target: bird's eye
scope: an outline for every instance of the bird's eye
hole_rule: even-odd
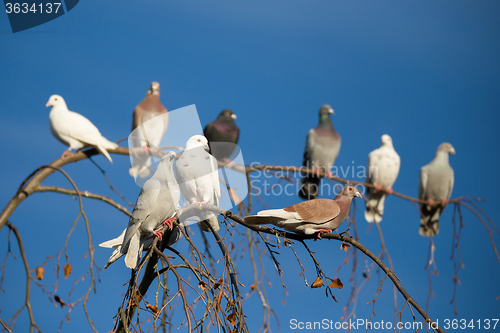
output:
[[[201,142],[201,139],[198,139],[197,142]]]
[[[352,188],[350,186],[349,189],[350,193],[352,190]]]
[[[54,99],[57,100],[57,98]]]

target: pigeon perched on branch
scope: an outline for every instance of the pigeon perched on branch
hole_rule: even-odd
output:
[[[52,106],[49,116],[50,123],[50,129],[55,138],[65,145],[69,146],[69,149],[63,153],[62,158],[71,153],[71,150],[93,146],[112,163],[112,159],[106,149],[116,149],[119,145],[106,139],[92,122],[80,114],[69,110],[64,99],[58,95],[52,95],[46,105],[46,107]]]
[[[245,223],[252,225],[267,224],[272,224],[291,232],[302,234],[311,234],[323,232],[331,232],[340,226],[348,214],[352,200],[355,196],[362,198],[362,195],[356,187],[349,185],[344,187],[340,193],[333,200],[327,199],[315,199],[303,202],[281,209],[266,210],[258,212],[258,214],[253,216],[248,216],[244,218]]]
[[[328,176],[332,175],[330,171],[339,153],[341,144],[341,138],[334,128],[329,114],[334,114],[333,109],[328,105],[323,105],[319,111],[319,123],[317,127],[309,131],[306,140],[306,145],[303,157],[303,166],[307,168],[311,168],[315,170],[317,174],[308,174],[303,176],[302,184],[299,190],[299,196],[305,200],[317,198],[319,190],[319,185],[321,178],[319,175],[320,170],[325,172]]]
[[[456,154],[455,150],[450,143],[442,143],[437,150],[434,159],[428,164],[422,167],[420,172],[419,195],[419,199],[426,200],[427,204],[420,204],[421,216],[419,234],[423,236],[435,236],[439,231],[439,217],[447,204],[452,192],[454,184],[454,172],[449,163],[449,154]],[[435,201],[442,201],[439,204]]]
[[[143,239],[152,235],[162,238],[162,231],[155,231],[161,224],[168,224],[172,229],[172,220],[176,217],[176,212],[179,208],[180,193],[173,170],[173,166],[176,155],[174,152],[168,152],[160,161],[154,174],[144,185],[138,197],[125,234],[123,238],[123,244],[120,253],[126,254],[125,261],[127,267],[134,268],[138,265],[144,245]]]
[[[386,195],[392,193],[392,187],[398,176],[400,168],[400,157],[394,149],[391,137],[385,133],[382,137],[382,146],[369,154],[368,159],[368,170],[366,182],[375,186],[375,188],[367,188],[368,201],[366,203],[365,218],[367,222],[381,222],[384,211],[384,204]]]

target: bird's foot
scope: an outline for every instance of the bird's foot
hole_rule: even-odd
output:
[[[70,156],[74,154],[73,153],[69,151],[64,151],[64,152],[61,157],[63,160],[66,156]]]
[[[146,145],[142,147],[145,153],[145,154],[149,154],[151,150],[148,146],[147,147]]]
[[[328,178],[332,178],[333,177],[333,173],[329,170],[328,172],[327,170],[326,177]]]
[[[376,191],[381,191],[382,190],[382,186],[381,188],[380,184],[376,183],[375,185],[374,183],[374,187]]]
[[[435,205],[435,201],[433,199],[429,199],[427,200],[428,206],[430,206],[431,207]]]
[[[329,229],[316,229],[317,234],[316,234],[318,238],[321,238],[320,234],[323,232],[327,233],[331,233],[333,231]]]
[[[163,225],[167,225],[170,229],[173,229],[173,221],[177,218],[175,217],[171,217],[173,218],[166,219],[163,223]]]
[[[152,232],[154,236],[160,238],[158,239],[162,240],[162,236],[164,232],[163,230],[161,230],[157,231],[158,232],[154,231]]]
[[[315,167],[313,167],[312,170],[313,174],[314,174],[319,177],[320,173],[320,169]]]
[[[449,201],[449,199],[442,199],[442,205],[444,206],[448,205]]]
[[[393,192],[392,188],[388,188],[385,190],[386,194],[390,195],[394,193]]]

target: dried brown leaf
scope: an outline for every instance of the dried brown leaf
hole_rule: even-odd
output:
[[[158,314],[160,311],[156,305],[147,304],[146,307],[147,309],[151,310],[154,314]]]
[[[198,285],[198,287],[202,289],[204,292],[206,289],[207,285],[204,281],[200,281]]]
[[[222,276],[221,278],[219,278],[218,282],[215,282],[213,286],[213,289],[217,289],[223,282]]]
[[[322,286],[323,284],[323,280],[319,277],[317,277],[315,281],[312,283],[311,288],[318,288]]]
[[[68,263],[64,266],[64,275],[66,280],[71,273],[72,271],[72,266]]]
[[[64,301],[61,300],[59,296],[55,295],[54,298],[54,300],[60,304],[61,306],[61,308],[66,305]]]
[[[236,315],[234,311],[227,317],[227,318],[233,326],[236,324]]]
[[[340,249],[345,251],[346,252],[347,250],[351,245],[347,243],[343,242],[342,242],[340,246]]]
[[[332,280],[332,282],[329,286],[330,288],[334,288],[341,289],[343,288],[343,285],[340,279],[338,278],[334,280]]]
[[[231,188],[229,188],[229,192],[231,199],[236,203],[234,204],[238,204],[242,202],[242,201],[238,196],[235,191]]]
[[[41,266],[40,266],[36,268],[36,277],[38,280],[42,280],[44,276],[44,268]]]

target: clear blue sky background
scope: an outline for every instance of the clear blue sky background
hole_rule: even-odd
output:
[[[80,2],[72,11],[50,23],[12,35],[6,14],[0,14],[0,91],[2,97],[0,131],[2,153],[0,204],[5,206],[23,179],[35,169],[58,158],[65,148],[49,133],[47,99],[54,93],[64,96],[70,109],[81,113],[93,121],[107,138],[116,141],[129,135],[132,109],[142,100],[151,81],[161,82],[161,99],[169,111],[195,103],[203,125],[214,119],[224,107],[235,110],[241,131],[240,144],[246,161],[278,165],[301,165],[306,132],[317,124],[317,110],[325,102],[335,108],[334,124],[343,139],[337,166],[365,165],[367,154],[380,145],[380,135],[390,133],[403,164],[394,190],[408,195],[417,196],[419,168],[431,160],[439,143],[449,141],[458,153],[450,158],[456,180],[452,197],[467,195],[489,200],[479,206],[498,224],[498,169],[500,62],[500,3],[493,1],[264,1],[124,1],[118,2],[88,0]],[[484,226],[471,214],[465,211],[461,245],[464,268],[459,274],[461,285],[457,291],[458,316],[454,316],[451,301],[453,290],[451,252],[453,208],[449,207],[441,218],[441,232],[436,238],[436,259],[440,274],[432,279],[435,294],[427,312],[434,319],[474,319],[499,318],[500,269]],[[280,319],[282,332],[290,331],[289,321],[339,320],[349,295],[349,266],[338,273],[346,288],[335,292],[338,304],[324,296],[324,290],[305,287],[292,252],[282,248],[280,257],[289,294],[282,305],[283,292],[270,259],[264,258],[272,288],[268,289],[270,304]],[[391,196],[386,202],[386,214],[381,225],[399,279],[415,300],[424,307],[429,287],[425,265],[429,240],[418,235],[419,214],[412,204]],[[44,193],[27,198],[10,219],[20,230],[33,269],[60,249],[78,211],[77,201],[63,195]],[[101,281],[89,302],[89,313],[99,333],[109,331],[130,274],[121,260],[100,274]],[[96,245],[119,234],[127,224],[127,217],[101,203],[88,200],[84,203],[90,222],[97,262],[103,266],[111,252]],[[10,259],[0,300],[1,318],[6,320],[23,304],[25,279],[20,258],[16,261]],[[80,189],[107,195],[121,202],[106,184],[101,174],[88,160],[65,167]],[[128,173],[129,158],[115,155],[113,166],[100,156],[94,159],[104,168],[114,185],[133,203],[139,190]],[[32,292],[35,319],[45,332],[55,332],[66,311],[54,307],[37,287]],[[333,276],[346,255],[336,241],[309,242],[327,275]],[[85,224],[79,221],[68,252],[74,269],[72,278],[78,277],[87,269]],[[368,319],[372,310],[371,300],[381,277],[375,273],[359,295],[357,318]],[[375,321],[393,320],[392,289],[388,280],[377,300]],[[357,223],[362,243],[378,254],[380,243],[375,228],[368,229],[358,200]],[[262,313],[257,294],[244,303],[251,332],[259,329]],[[63,332],[90,331],[80,305],[72,313],[70,322],[63,324]],[[282,207],[300,201],[297,196],[265,197],[272,207]],[[316,273],[305,251],[296,246],[307,270],[307,278],[312,283]],[[237,266],[248,293],[251,273],[248,262]],[[73,281],[61,281],[57,292],[65,301]],[[43,183],[70,187],[61,175],[53,175]],[[28,331],[26,311],[19,317],[15,332]],[[7,251],[7,227],[0,232],[0,256]],[[50,265],[43,283],[53,284]],[[75,301],[83,292],[78,288],[70,300]],[[362,272],[365,264],[362,259],[357,271]],[[180,315],[173,323],[176,328],[180,323]],[[412,320],[406,309],[404,320]]]

